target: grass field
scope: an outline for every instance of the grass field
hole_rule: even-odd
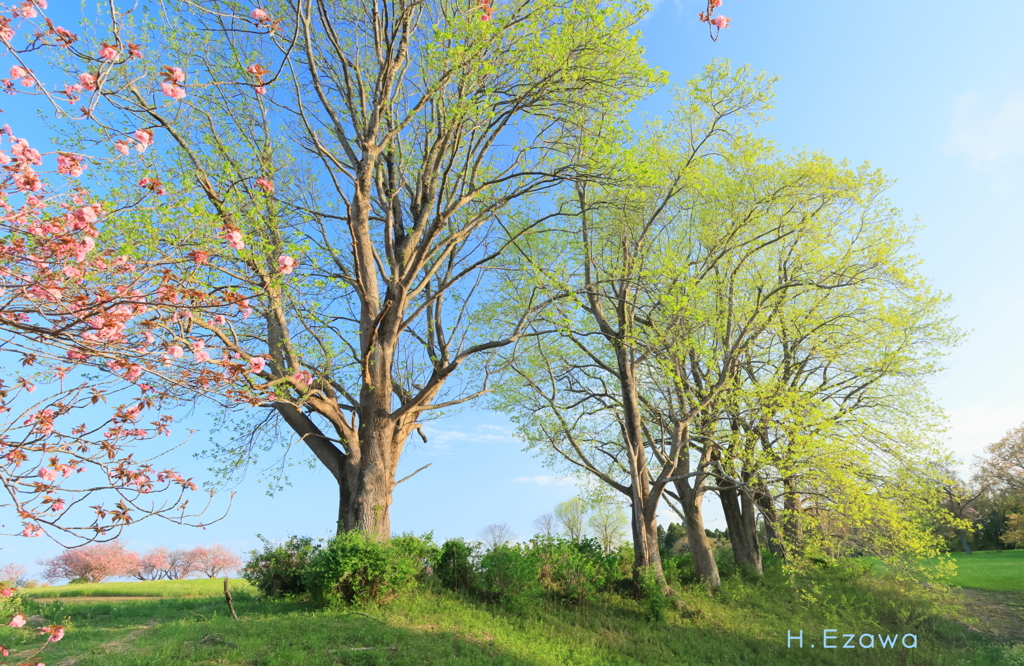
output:
[[[958,567],[957,574],[951,583],[960,587],[990,590],[1005,592],[1024,592],[1024,550],[1009,550],[1001,552],[993,551],[982,551],[967,555],[963,553],[952,553]]]
[[[103,597],[137,596],[142,597],[173,597],[177,598],[223,596],[223,578],[219,579],[205,579],[172,581],[168,580],[141,582],[121,582],[87,583],[30,589],[27,593],[34,598]],[[231,579],[231,589],[248,592],[254,590],[244,579]]]
[[[583,607],[553,600],[517,612],[427,585],[383,608],[328,609],[300,599],[258,601],[240,581],[231,583],[241,621],[231,619],[222,595],[222,580],[178,581],[65,586],[28,591],[39,597],[91,589],[108,595],[165,597],[144,601],[127,601],[27,602],[22,612],[43,615],[48,621],[69,626],[65,639],[49,645],[36,659],[52,665],[74,657],[76,666],[144,666],[222,664],[253,666],[389,665],[398,666],[679,666],[757,664],[761,666],[800,666],[847,664],[946,666],[1019,666],[1024,664],[1024,647],[1007,647],[970,632],[950,618],[925,614],[882,581],[868,576],[853,580],[823,575],[800,594],[774,573],[758,583],[730,576],[713,596],[699,586],[680,586],[680,595],[701,614],[695,620],[672,616],[667,622],[649,623],[637,602],[610,593]],[[820,638],[829,627],[841,634],[916,634],[918,648],[821,649]],[[0,626],[0,643],[12,650],[9,664],[28,660],[41,642],[35,632]],[[803,632],[804,646],[787,647],[787,634]]]

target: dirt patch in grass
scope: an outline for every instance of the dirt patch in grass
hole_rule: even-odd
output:
[[[967,628],[987,635],[998,640],[1010,642],[1024,642],[1024,594],[1017,592],[1004,592],[967,588],[961,588],[956,591],[963,602],[968,620]],[[976,619],[977,624],[971,624]]]

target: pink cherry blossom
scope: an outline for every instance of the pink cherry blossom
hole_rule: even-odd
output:
[[[153,131],[149,129],[137,129],[133,135],[138,142],[136,146],[137,151],[141,153],[150,145],[153,143]]]
[[[274,191],[274,187],[273,182],[263,178],[258,178],[256,181],[256,185],[260,187],[269,193]]]
[[[120,140],[115,143],[115,147],[120,154],[124,155],[128,155],[130,151],[130,147],[128,143]]]
[[[169,355],[174,358],[182,358],[184,354],[183,348],[178,345],[173,345],[169,347],[168,352]]]
[[[49,468],[44,467],[38,470],[38,476],[47,482],[52,482],[57,478],[58,474],[56,470]]]
[[[22,532],[22,537],[41,537],[43,533],[42,529],[35,525],[26,525]]]
[[[10,78],[14,79],[18,78],[22,78],[28,76],[28,72],[22,67],[17,65],[13,65],[10,70]]]
[[[195,353],[195,361],[198,363],[211,362],[212,359],[209,353],[204,350],[197,350]]]
[[[250,367],[250,372],[254,374],[258,374],[264,370],[266,363],[266,359],[262,357],[253,357],[249,359]]]
[[[60,153],[57,159],[59,174],[68,175],[74,177],[78,177],[82,175],[86,167],[82,165],[80,160],[77,156]]]
[[[255,88],[255,92],[260,95],[265,95],[266,93],[266,87],[261,85],[262,86],[256,86]]]
[[[290,274],[293,270],[296,264],[295,259],[289,256],[283,255],[279,257],[278,262],[279,272],[282,274]]]
[[[26,618],[20,614],[16,614],[13,618],[9,623],[9,626],[17,628],[24,626],[26,622]]]
[[[96,91],[97,81],[96,76],[90,73],[80,73],[78,77],[79,79],[79,83],[85,91]]]
[[[718,16],[711,19],[710,22],[713,26],[714,25],[720,29],[724,28],[728,28],[731,21],[731,19],[727,17],[723,16]]]
[[[60,640],[64,637],[65,631],[64,627],[55,627],[50,632],[50,637],[48,642],[56,642]]]
[[[257,8],[251,12],[251,17],[256,20],[261,21],[269,20],[269,16],[263,9]]]
[[[714,9],[720,7],[722,4],[723,0],[711,0],[711,8]]]
[[[175,83],[184,83],[186,76],[184,72],[181,68],[175,67],[169,67],[167,76]]]
[[[115,59],[119,56],[119,52],[114,46],[104,43],[99,51],[99,55],[102,59],[110,61]]]
[[[227,228],[224,233],[224,238],[229,246],[237,250],[244,249],[245,245],[241,231],[237,229]]]
[[[59,499],[52,503],[52,510],[55,512],[63,511],[66,505],[65,500]]]
[[[6,597],[10,597],[16,592],[16,588],[5,588],[0,590],[0,595]]]
[[[217,326],[224,326],[227,324],[227,320],[225,316],[220,314],[215,316],[214,320]]]
[[[186,95],[185,89],[166,81],[165,81],[161,83],[161,89],[164,94],[177,100],[183,99]]]

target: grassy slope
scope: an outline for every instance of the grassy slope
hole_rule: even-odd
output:
[[[957,586],[1006,592],[1010,591],[1024,592],[1024,550],[984,551],[968,555],[961,553],[952,553],[958,567],[957,576],[951,582]]]
[[[824,581],[818,586],[819,602],[809,603],[778,579],[754,584],[732,576],[713,597],[699,587],[681,587],[683,599],[703,613],[695,620],[673,618],[665,623],[648,623],[636,602],[609,594],[583,609],[550,600],[518,613],[445,592],[425,588],[382,609],[361,609],[383,622],[350,612],[325,610],[299,601],[256,601],[238,585],[233,585],[241,623],[230,619],[222,598],[40,604],[30,609],[58,623],[70,616],[68,637],[48,647],[38,658],[52,664],[71,656],[85,655],[76,666],[225,663],[262,666],[350,664],[506,666],[725,665],[793,666],[827,664],[993,665],[1014,663],[1003,659],[999,648],[966,632],[949,620],[919,617],[882,583],[871,579],[855,581]],[[810,649],[824,628],[837,628],[842,633],[917,633],[918,649]],[[117,595],[141,596],[159,590],[159,596],[172,596],[174,585],[186,589],[221,581],[181,581],[176,583],[118,583]],[[0,626],[0,643],[19,650],[39,644],[35,634]],[[156,617],[160,623],[139,633],[124,647],[99,647],[122,637]],[[786,648],[786,631],[804,631],[805,648]],[[198,643],[210,635],[238,645]],[[13,664],[31,654],[21,653]]]

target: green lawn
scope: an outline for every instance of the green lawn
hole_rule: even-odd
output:
[[[1007,550],[1002,552],[994,551],[981,551],[968,555],[964,553],[952,553],[958,568],[956,577],[951,582],[960,587],[1002,591],[1024,592],[1024,550]]]
[[[223,595],[223,579],[211,579],[146,581],[91,583],[57,586],[25,590],[26,595],[35,598],[103,597],[133,596],[146,597],[206,597]],[[244,579],[231,579],[230,584],[231,591],[253,591],[252,587]]]
[[[51,665],[75,657],[77,666],[195,666],[218,663],[252,666],[371,666],[699,666],[754,664],[761,666],[808,666],[851,664],[941,666],[1015,666],[1024,662],[1024,649],[1004,647],[964,630],[950,618],[924,613],[881,580],[870,577],[853,580],[824,574],[806,590],[798,592],[778,574],[753,583],[737,576],[727,577],[719,593],[710,596],[700,585],[678,588],[685,602],[701,612],[694,620],[672,615],[667,622],[648,622],[638,602],[609,593],[582,607],[551,599],[518,612],[426,585],[383,608],[326,609],[302,599],[258,601],[239,581],[231,583],[241,621],[232,620],[221,595],[222,580],[176,581],[66,586],[26,592],[40,596],[93,590],[107,595],[173,597],[152,600],[26,601],[23,611],[69,627],[65,640],[47,646],[37,659]],[[918,638],[918,648],[821,650],[822,631],[831,627],[843,633],[892,635],[914,633]],[[9,664],[28,660],[41,641],[34,631],[0,626],[0,644],[12,650]],[[787,634],[803,631],[805,647],[787,647]]]

